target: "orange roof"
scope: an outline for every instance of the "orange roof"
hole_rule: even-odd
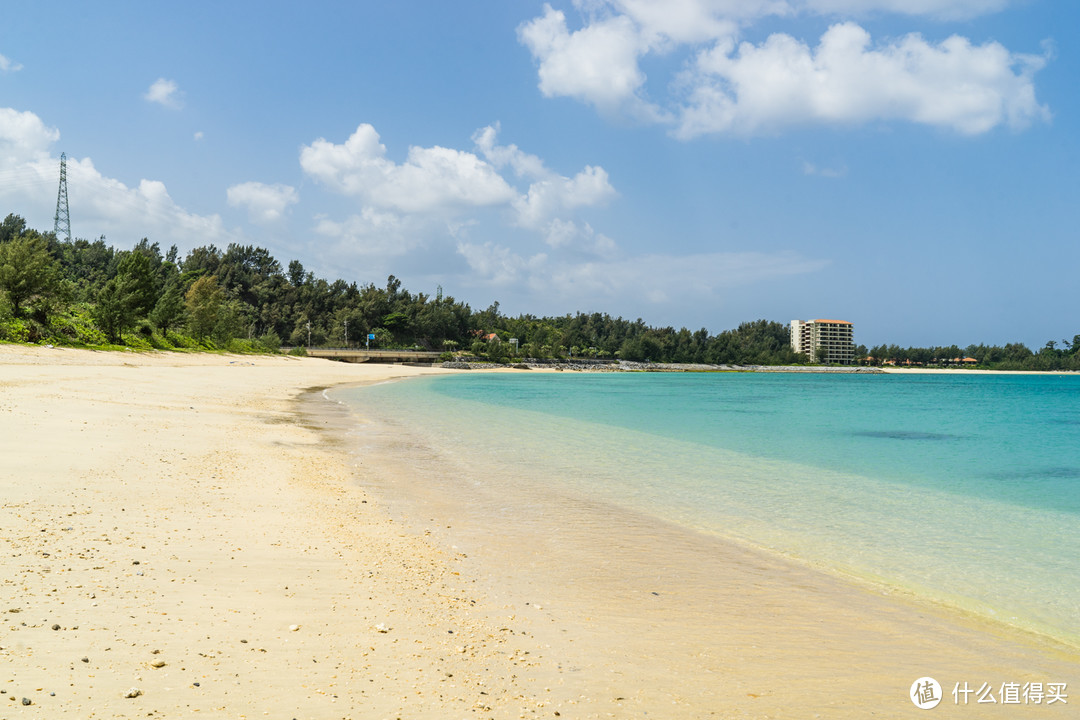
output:
[[[848,321],[838,320],[820,319],[816,319],[811,322],[818,323],[840,324],[847,325],[852,325],[852,323]]]

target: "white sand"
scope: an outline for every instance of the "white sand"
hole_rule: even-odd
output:
[[[364,477],[385,476],[384,494],[409,470],[373,456],[359,474],[342,448],[317,429],[334,414],[295,414],[302,389],[438,371],[289,358],[120,353],[0,346],[0,691],[0,717],[81,718],[324,718],[711,717],[902,717],[919,713],[906,699],[908,685],[922,673],[979,681],[1080,681],[1076,654],[1025,636],[875,593],[751,551],[646,522],[618,543],[584,531],[579,539],[603,546],[609,565],[591,567],[598,553],[553,553],[493,537],[489,554],[467,557],[390,514],[363,485]],[[665,595],[634,595],[626,568],[647,576]],[[983,717],[978,707],[955,708],[949,695],[936,717]],[[1069,717],[1070,707],[1023,707],[1023,717]],[[537,587],[557,600],[536,608]]]

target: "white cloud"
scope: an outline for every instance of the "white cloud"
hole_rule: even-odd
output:
[[[129,187],[120,181],[100,174],[90,159],[68,157],[67,172],[72,230],[77,237],[97,237],[104,234],[120,247],[145,236],[166,246],[174,243],[183,249],[213,242],[222,245],[242,239],[236,232],[227,230],[218,215],[204,216],[189,212],[177,205],[162,182],[144,179],[135,187]],[[52,154],[52,147],[60,138],[59,130],[48,127],[32,112],[0,107],[0,205],[23,217],[31,227],[42,230],[52,230],[59,175],[59,157]]]
[[[580,230],[572,217],[582,209],[602,205],[617,195],[604,168],[589,165],[570,178],[550,170],[539,157],[524,152],[515,145],[498,144],[498,123],[478,130],[472,137],[476,153],[441,147],[410,147],[405,163],[398,164],[387,158],[387,151],[374,128],[364,123],[341,145],[320,138],[302,149],[300,161],[304,172],[338,193],[358,198],[362,211],[341,225],[322,223],[322,228],[340,238],[352,237],[362,244],[370,243],[372,232],[387,232],[387,223],[373,224],[374,219],[408,218],[409,227],[418,232],[421,225],[439,226],[455,237],[474,224],[476,218],[462,217],[487,208],[508,211],[512,224],[538,233],[550,244],[550,238],[576,237],[575,248],[609,254],[614,242],[590,229]],[[521,190],[514,183],[529,183]]]
[[[580,207],[600,205],[615,195],[606,172],[601,168],[588,166],[572,178],[555,177],[539,180],[531,184],[526,194],[514,200],[514,206],[518,214],[518,223],[525,227],[535,228],[564,211]]]
[[[60,134],[57,129],[47,127],[36,114],[28,111],[21,112],[10,108],[0,108],[0,163],[8,167],[22,162],[39,159],[48,155],[49,149],[59,138]]]
[[[501,127],[498,122],[475,132],[472,138],[476,147],[487,161],[495,167],[500,169],[507,166],[511,167],[517,177],[538,178],[544,178],[551,176],[551,171],[546,168],[542,160],[537,156],[525,153],[514,144],[506,145],[497,145],[496,140]]]
[[[108,235],[121,246],[130,240],[147,237],[164,245],[175,244],[184,249],[212,243],[223,245],[243,239],[237,233],[226,229],[219,215],[199,215],[181,208],[170,196],[165,185],[159,181],[142,179],[134,189],[119,181],[102,175],[88,158],[77,160],[68,158],[69,197],[73,229],[77,226],[83,228],[78,234],[84,236]]]
[[[474,132],[472,152],[447,148],[410,148],[403,163],[393,161],[374,128],[362,124],[343,144],[320,139],[302,148],[300,161],[305,174],[358,204],[355,212],[342,219],[318,216],[313,233],[322,240],[314,250],[330,258],[359,258],[366,271],[399,267],[414,259],[432,277],[466,286],[485,286],[509,295],[527,294],[582,306],[675,302],[683,299],[714,300],[731,288],[821,269],[827,263],[791,253],[709,253],[683,257],[655,254],[629,256],[582,215],[617,196],[606,170],[591,165],[567,176],[548,168],[543,160],[512,143],[500,143],[498,123]],[[500,216],[509,227],[489,227],[492,217]],[[465,193],[464,182],[475,178],[475,186]],[[458,278],[447,278],[457,264],[461,269]]]
[[[437,146],[429,148],[410,147],[405,163],[398,164],[388,159],[378,134],[371,125],[362,124],[344,144],[337,145],[322,138],[302,148],[300,162],[304,171],[337,192],[358,197],[367,204],[396,211],[421,213],[444,212],[457,208],[490,206],[510,202],[516,192],[490,165],[471,153]]]
[[[298,194],[293,187],[281,184],[269,185],[257,182],[247,182],[227,188],[227,203],[233,207],[246,207],[251,221],[260,224],[270,224],[280,221],[284,216],[289,206],[296,204],[299,200]]]
[[[649,120],[660,120],[662,115],[658,108],[644,100],[641,92],[646,78],[637,61],[648,49],[648,43],[632,20],[620,14],[600,20],[572,33],[568,29],[564,13],[544,4],[544,15],[520,26],[518,32],[520,41],[528,47],[539,63],[539,88],[546,97],[570,97],[592,104],[605,113],[624,112]]]
[[[193,136],[194,141],[200,141],[204,139],[204,133],[201,131],[196,131]]]
[[[539,157],[522,152],[516,145],[497,145],[499,126],[495,124],[481,129],[474,134],[473,139],[479,152],[496,168],[511,167],[517,176],[532,180],[527,191],[512,199],[512,205],[517,214],[517,223],[523,227],[535,229],[542,228],[558,216],[578,208],[601,206],[617,195],[605,170],[601,167],[587,166],[572,178],[559,175],[546,167]]]
[[[11,60],[0,53],[0,73],[17,72],[23,68],[22,65]]]
[[[686,81],[690,88],[675,135],[684,139],[708,133],[750,134],[805,123],[859,123],[874,120],[902,120],[948,128],[964,134],[980,134],[1002,124],[1017,130],[1049,115],[1047,108],[1037,103],[1031,76],[1045,63],[1041,57],[1013,55],[997,42],[974,47],[968,40],[955,35],[934,46],[915,33],[883,47],[872,48],[869,32],[851,22],[831,26],[814,49],[785,34],[774,34],[759,46],[744,42],[737,49],[723,44],[700,53]]]
[[[182,95],[176,82],[163,78],[158,78],[150,87],[143,97],[149,102],[156,103],[171,109],[180,109],[183,105]]]
[[[801,14],[842,15],[888,13],[944,19],[966,18],[1002,10],[1010,0],[666,0],[573,0],[583,17],[583,26],[572,31],[563,12],[545,4],[542,15],[519,26],[518,37],[538,63],[539,90],[547,97],[569,97],[594,106],[602,112],[670,126],[674,135],[684,140],[711,133],[753,134],[805,123],[850,124],[878,121],[901,121],[948,128],[964,134],[979,134],[1004,124],[1016,130],[1050,114],[1035,98],[1033,77],[1048,58],[1011,52],[995,41],[980,45],[957,35],[935,44],[913,33],[897,41],[875,47],[866,31],[850,21],[837,24],[824,34],[816,48],[785,33],[776,33],[759,45],[738,42],[741,32],[764,18],[783,19]],[[689,54],[689,69],[674,78],[666,103],[650,99],[641,63],[646,56],[670,54],[678,50]]]

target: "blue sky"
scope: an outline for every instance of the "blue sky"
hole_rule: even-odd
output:
[[[129,248],[142,237],[181,248],[236,242],[268,247],[283,264],[295,258],[321,276],[382,285],[392,272],[412,291],[444,291],[481,309],[497,299],[506,313],[606,312],[655,324],[722,330],[752,319],[839,318],[855,322],[857,342],[911,345],[1025,342],[1034,347],[1080,333],[1076,275],[1080,262],[1080,104],[1077,99],[1079,3],[1038,0],[629,0],[318,2],[59,3],[5,0],[0,33],[0,215],[15,212],[39,229],[52,229],[60,152],[67,152],[72,234]]]

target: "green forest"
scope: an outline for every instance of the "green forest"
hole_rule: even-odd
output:
[[[417,348],[505,361],[513,358],[591,358],[657,362],[744,365],[806,364],[810,360],[790,349],[788,325],[760,319],[714,335],[707,330],[649,326],[641,319],[631,321],[599,313],[547,317],[502,315],[497,302],[480,311],[441,293],[410,293],[392,274],[383,286],[318,278],[295,259],[284,266],[264,248],[232,244],[222,251],[213,245],[194,248],[181,258],[175,245],[163,252],[158,244],[143,238],[132,250],[116,250],[103,239],[66,241],[27,227],[23,218],[10,213],[0,224],[0,341],[102,348],[275,352],[283,348],[363,346],[373,334],[372,348]],[[857,347],[858,362],[931,364],[941,358],[975,357],[982,368],[1080,370],[1080,334],[1068,343],[1049,343],[1036,354],[1021,344],[939,348]]]

